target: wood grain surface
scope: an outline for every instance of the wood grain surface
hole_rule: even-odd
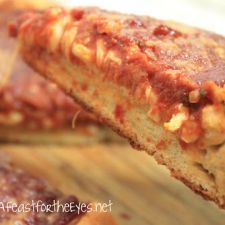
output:
[[[82,146],[24,145],[19,145],[5,144],[0,146],[1,151],[9,153],[16,164],[34,174],[48,179],[50,183],[67,194],[74,194],[79,196],[83,200],[102,202],[107,202],[111,199],[113,203],[112,212],[120,225],[225,225],[225,212],[219,209],[213,204],[202,199],[187,188],[182,184],[171,177],[166,169],[156,164],[151,157],[143,152],[139,152],[124,144],[99,144]]]

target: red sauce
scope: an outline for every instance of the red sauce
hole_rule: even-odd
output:
[[[181,140],[179,140],[179,143],[182,149],[187,150],[189,146],[190,145]]]
[[[114,114],[116,119],[120,121],[120,123],[123,123],[124,122],[124,118],[125,112],[123,106],[119,104],[117,104],[115,108]]]
[[[88,89],[88,85],[85,83],[84,82],[81,86],[82,91],[87,91]]]
[[[156,27],[154,31],[153,30],[153,35],[157,36],[158,37],[170,36],[176,38],[181,36],[182,34],[179,32],[165,25],[161,25],[157,27]]]
[[[77,86],[77,82],[78,81],[74,80],[72,82],[73,87],[76,87]]]
[[[84,10],[80,9],[75,9],[71,10],[71,15],[73,18],[73,19],[77,20],[81,20],[84,14]]]
[[[157,93],[159,102],[163,102],[164,103],[166,107],[172,105],[177,102],[183,102],[187,99],[188,95],[189,92],[193,90],[197,87],[197,85],[193,83],[188,81],[182,74],[178,75],[177,75],[176,79],[171,79],[171,75],[166,73],[162,74],[157,74],[157,72],[155,73],[151,73],[147,76],[151,84],[156,92]]]
[[[136,18],[137,19],[131,19],[129,22],[130,27],[133,28],[146,28],[146,27],[143,22],[143,21],[140,20]]]
[[[167,141],[163,140],[161,140],[156,144],[156,148],[159,150],[167,149],[166,148],[168,144]]]
[[[8,28],[9,33],[11,37],[17,37],[18,33],[18,25],[17,25],[14,23],[9,23]]]
[[[96,90],[94,90],[93,95],[94,97],[98,97],[99,95],[98,91]]]

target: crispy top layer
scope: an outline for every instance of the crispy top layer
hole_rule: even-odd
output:
[[[224,86],[225,78],[225,38],[216,34],[176,23],[158,20],[147,16],[139,16],[122,14],[114,12],[110,12],[96,8],[77,8],[70,11],[58,7],[49,9],[44,12],[28,13],[21,17],[8,28],[12,36],[19,36],[22,55],[29,56],[29,61],[32,65],[32,59],[38,59],[42,63],[47,63],[44,56],[46,55],[52,59],[63,59],[67,63],[61,66],[81,67],[85,69],[93,76],[102,76],[104,81],[109,80],[126,88],[135,98],[150,105],[148,116],[157,123],[163,123],[166,129],[176,133],[185,143],[195,143],[200,140],[199,145],[204,146],[201,139],[208,139],[207,132],[213,129],[210,123],[206,124],[205,114],[203,110],[207,105],[222,106],[225,99],[225,90]],[[218,127],[216,135],[224,131],[224,127]],[[223,106],[219,110],[223,116]]]
[[[63,31],[76,27],[77,30],[74,36],[74,42],[79,43],[91,49],[96,49],[96,40],[101,40],[103,45],[107,50],[114,49],[114,54],[118,58],[117,65],[113,66],[113,75],[116,80],[123,84],[134,88],[139,84],[144,81],[151,84],[160,93],[161,97],[168,101],[183,101],[189,91],[202,87],[206,81],[213,81],[219,86],[223,86],[225,79],[225,39],[221,36],[198,29],[174,23],[159,20],[146,16],[125,15],[113,12],[109,12],[95,8],[80,8],[67,12],[60,8],[54,8],[42,13],[30,14],[26,16],[27,22],[22,26],[21,31],[28,32],[34,36],[33,42],[44,48],[48,47],[52,35],[62,35]],[[55,32],[53,31],[55,22],[61,20],[62,27]],[[91,56],[92,60],[96,60],[97,52],[92,52]],[[15,30],[11,29],[11,33],[16,32]],[[58,50],[63,47],[65,46],[58,46]],[[104,69],[110,73],[109,68]],[[139,71],[139,73],[134,72]]]

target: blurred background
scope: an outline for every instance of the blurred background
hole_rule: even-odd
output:
[[[179,21],[193,26],[199,27],[220,33],[225,35],[225,28],[222,21],[225,21],[225,0],[161,0],[115,0],[111,1],[95,0],[55,0],[60,3],[67,6],[78,6],[76,5],[85,6],[98,6],[106,9],[115,10],[128,13],[143,14],[148,15],[159,18]]]

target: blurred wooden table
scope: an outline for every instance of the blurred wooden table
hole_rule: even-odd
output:
[[[5,144],[0,146],[1,150],[9,153],[13,159],[19,166],[28,170],[32,173],[48,179],[50,183],[66,193],[78,195],[83,200],[87,200],[105,202],[112,199],[113,205],[112,210],[119,223],[125,225],[203,225],[225,225],[225,211],[220,210],[211,203],[205,201],[176,180],[170,177],[165,169],[158,165],[149,157],[145,153],[136,151],[125,145],[107,145],[99,144],[85,147],[40,145],[39,146],[23,145],[7,145]]]

